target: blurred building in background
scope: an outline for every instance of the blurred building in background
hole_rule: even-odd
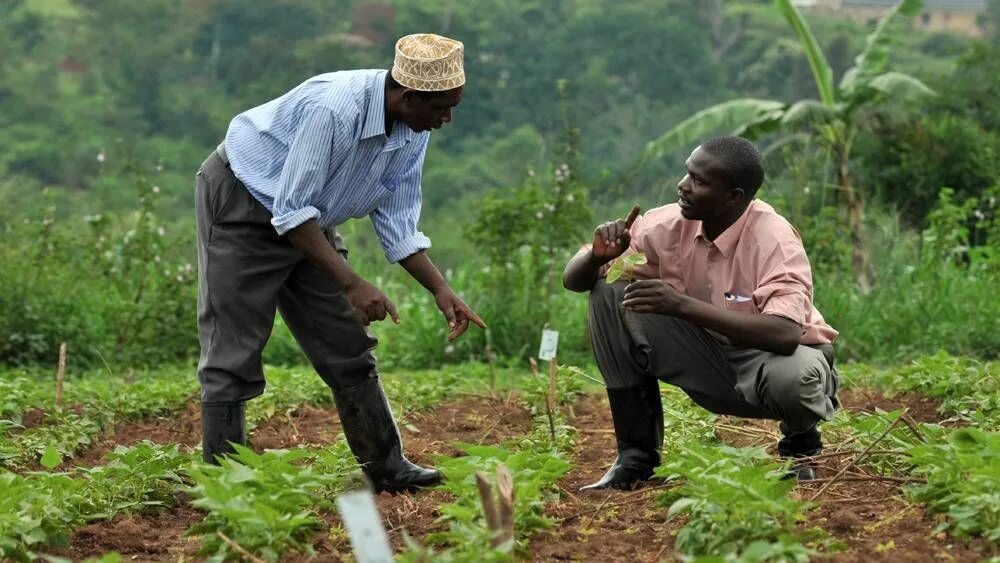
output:
[[[978,37],[984,33],[980,23],[980,17],[985,9],[985,0],[925,0],[923,10],[915,19],[914,25],[919,29],[931,32],[949,32]],[[805,10],[840,15],[864,23],[874,22],[890,9],[897,4],[899,0],[793,0],[793,4]]]

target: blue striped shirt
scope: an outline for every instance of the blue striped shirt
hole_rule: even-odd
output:
[[[328,73],[313,77],[282,96],[238,115],[231,122],[224,142],[232,170],[248,189],[272,214],[272,224],[281,235],[313,218],[327,230],[352,218],[370,216],[380,243],[389,262],[396,262],[430,246],[430,240],[417,229],[421,206],[421,172],[430,132],[416,133],[403,123],[397,121],[387,137],[385,129],[384,91],[386,70],[358,70]]]

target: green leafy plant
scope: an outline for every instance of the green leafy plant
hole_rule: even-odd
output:
[[[950,432],[944,439],[916,446],[910,450],[911,462],[915,465],[914,473],[927,479],[926,484],[913,487],[909,491],[913,499],[927,503],[932,511],[945,514],[948,518],[937,529],[953,531],[958,537],[981,536],[995,544],[1000,543],[1000,432],[984,432],[975,428],[964,428]]]
[[[347,475],[357,467],[345,444],[341,443],[333,448],[315,451],[303,449],[267,451],[259,454],[237,444],[234,456],[223,459],[220,466],[200,465],[188,469],[188,474],[195,484],[186,491],[193,497],[192,505],[209,512],[204,521],[192,527],[188,534],[201,536],[203,543],[202,554],[211,556],[214,561],[237,555],[230,544],[222,539],[222,534],[250,552],[269,561],[277,561],[286,553],[293,550],[310,555],[313,551],[309,538],[323,526],[318,510],[333,508],[332,498],[344,486]]]
[[[695,444],[673,451],[664,464],[656,470],[656,475],[668,480],[680,480],[679,486],[660,495],[660,501],[669,507],[669,516],[685,515],[688,520],[677,536],[676,549],[686,556],[709,556],[730,557],[737,556],[741,560],[765,560],[764,556],[782,560],[806,561],[817,552],[804,544],[824,536],[816,531],[801,532],[796,530],[806,504],[789,496],[795,482],[783,478],[785,465],[774,463],[763,449]]]
[[[33,561],[38,556],[33,550],[46,546],[65,546],[72,530],[92,520],[110,518],[117,514],[139,511],[158,506],[172,505],[182,482],[180,469],[191,462],[191,457],[180,454],[176,446],[159,446],[146,442],[131,448],[118,448],[108,456],[108,465],[70,473],[52,473],[38,472],[23,476],[0,470],[0,528],[0,560]]]

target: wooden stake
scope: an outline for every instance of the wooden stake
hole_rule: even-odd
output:
[[[556,433],[554,425],[554,414],[557,408],[556,395],[556,380],[558,367],[556,358],[554,357],[550,360],[549,369],[549,385],[546,400],[546,406],[551,438],[554,444],[556,440]]]
[[[499,512],[499,521],[502,532],[497,545],[502,545],[508,542],[513,546],[514,534],[514,487],[512,475],[510,471],[503,463],[497,466],[497,481]]]
[[[65,372],[66,362],[67,346],[65,342],[60,345],[58,363],[56,377],[56,387],[55,404],[57,409],[61,409],[63,400],[63,391]]]
[[[475,478],[488,528],[494,533],[490,543],[495,549],[509,542],[513,546],[514,532],[513,526],[514,506],[514,488],[512,475],[509,470],[503,463],[497,466],[497,494],[494,496],[494,488],[481,472],[476,472]]]

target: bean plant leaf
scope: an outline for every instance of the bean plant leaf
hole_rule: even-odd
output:
[[[62,463],[61,457],[55,446],[49,445],[46,449],[40,460],[40,464],[47,469],[51,470]]]
[[[610,284],[620,279],[630,280],[636,266],[647,264],[647,257],[643,254],[631,254],[622,257],[614,261],[606,276],[606,282]]]

